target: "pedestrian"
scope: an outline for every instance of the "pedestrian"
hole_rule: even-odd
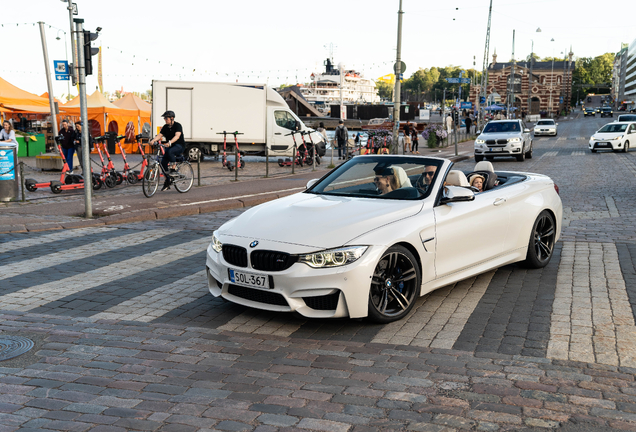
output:
[[[354,140],[355,145],[358,146],[360,143],[361,136],[360,132],[358,132],[355,137]]]
[[[28,128],[29,121],[27,120],[26,116],[22,116],[20,123],[21,130],[26,132]]]
[[[445,120],[445,124],[447,133],[449,137],[452,131],[453,125],[453,119],[451,113],[449,113]]]
[[[411,144],[411,127],[410,122],[407,121],[406,125],[404,127],[404,145],[403,154],[407,154],[407,151],[412,151]]]
[[[338,147],[338,158],[340,159],[344,157],[346,159],[347,155],[346,145],[348,138],[348,131],[344,124],[344,120],[339,120],[339,123],[335,131],[335,137],[334,142]]]
[[[62,127],[58,134],[61,138],[60,144],[62,148],[62,152],[66,160],[69,170],[66,174],[73,174],[73,159],[75,151],[74,138],[74,131],[69,128],[69,124],[68,120],[62,120]]]
[[[16,149],[16,155],[18,150],[18,143],[16,139],[15,132],[11,124],[8,120],[4,120],[2,129],[0,131],[0,142],[5,143],[2,145],[14,146]]]
[[[16,127],[17,130],[23,130],[22,127],[22,115],[23,114],[19,113]]]
[[[78,120],[75,124],[74,144],[76,153],[81,167],[83,163],[82,142],[82,122]],[[89,142],[89,153],[94,147],[94,140],[91,134],[90,135],[90,130],[87,130]],[[82,171],[84,175],[84,167]]]
[[[419,144],[419,138],[418,131],[414,128],[413,128],[411,137],[412,139],[412,153],[416,154],[420,154],[418,150]]]
[[[315,130],[323,136],[325,142],[327,142],[328,138],[327,137],[327,132],[325,128],[324,122],[320,122],[319,125],[319,127]]]
[[[469,134],[471,133],[472,120],[470,116],[466,116],[465,121],[466,129],[466,133]]]

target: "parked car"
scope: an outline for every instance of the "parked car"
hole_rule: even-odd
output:
[[[547,119],[543,120],[539,120],[535,126],[533,132],[534,130],[534,136],[543,135],[550,135],[557,136],[557,130],[558,124],[552,119]]]
[[[632,114],[622,114],[618,116],[617,121],[618,122],[636,122],[636,115]]]
[[[510,263],[522,261],[529,268],[543,268],[550,260],[562,227],[562,206],[557,187],[549,177],[537,174],[494,171],[491,162],[482,162],[470,173],[452,169],[453,163],[447,159],[404,155],[356,156],[320,179],[309,180],[305,191],[251,208],[214,231],[207,253],[206,270],[209,291],[213,296],[253,308],[278,312],[294,312],[309,318],[367,318],[383,324],[406,317],[418,298],[434,290]],[[476,173],[487,177],[485,191],[477,193],[469,186],[468,178]]]
[[[485,158],[491,159],[497,156],[510,156],[514,157],[519,161],[523,161],[527,158],[532,158],[533,146],[532,137],[530,131],[522,120],[502,120],[492,121],[486,124],[474,143],[474,157],[477,162],[481,161]]]
[[[613,111],[611,107],[603,107],[600,112],[601,118],[606,116],[613,117]]]
[[[596,109],[592,107],[585,107],[583,111],[584,112],[584,116],[595,116],[596,114]]]
[[[589,144],[589,148],[593,154],[602,149],[605,150],[620,151],[627,152],[630,147],[630,141],[636,144],[636,123],[632,122],[613,122],[605,125],[601,128],[590,138]]]

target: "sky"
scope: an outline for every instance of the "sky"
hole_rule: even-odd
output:
[[[107,2],[75,0],[86,29],[103,28],[94,46],[102,46],[104,90],[112,93],[116,90],[145,92],[151,88],[152,79],[265,83],[273,86],[309,82],[310,73],[324,70],[323,63],[333,49],[333,61],[373,79],[391,73],[396,57],[399,0],[323,0],[319,2],[302,0],[189,0],[169,1],[111,0]],[[606,4],[590,0],[493,0],[489,63],[496,48],[499,62],[513,58],[513,29],[515,33],[514,56],[518,61],[529,55],[532,49],[541,57],[558,56],[572,47],[575,57],[592,57],[621,50],[621,43],[630,43],[636,39],[636,27],[620,17],[636,16],[636,0],[614,0]],[[407,66],[405,78],[421,68],[453,66],[482,69],[490,0],[402,0],[403,20],[401,57]],[[0,37],[6,50],[0,62],[0,77],[29,92],[40,94],[48,91],[38,22],[45,22],[45,33],[52,73],[54,60],[71,59],[70,29],[67,3],[59,0],[23,0],[18,7],[4,8],[0,17]],[[68,93],[79,93],[66,82],[55,81],[52,74],[54,95],[59,98]],[[93,62],[95,73],[87,78],[87,91],[90,95],[97,88],[96,55]]]

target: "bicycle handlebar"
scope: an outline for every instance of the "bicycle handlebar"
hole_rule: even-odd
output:
[[[223,131],[216,134],[223,135],[228,135],[226,134],[235,135],[242,135],[245,133],[239,133],[238,131],[232,132]]]

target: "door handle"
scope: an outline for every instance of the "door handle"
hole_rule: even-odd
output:
[[[275,133],[275,135],[282,135],[282,133]]]
[[[508,200],[505,198],[497,198],[493,203],[493,205],[498,206],[506,202]]]

